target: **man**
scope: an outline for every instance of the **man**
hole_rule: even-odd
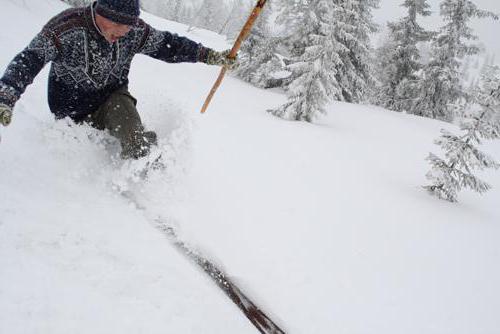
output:
[[[10,125],[13,107],[27,87],[46,64],[52,62],[48,86],[48,97],[49,107],[57,119],[68,117],[78,123],[87,123],[100,130],[106,130],[120,141],[122,148],[121,157],[138,159],[148,154],[151,146],[156,144],[156,134],[151,131],[145,131],[136,108],[136,100],[128,91],[128,75],[132,59],[138,52],[169,63],[190,62],[203,62],[211,65],[234,66],[236,60],[228,57],[229,51],[217,52],[183,37],[164,31],[158,31],[138,18],[140,13],[139,0],[99,0],[88,7],[69,9],[51,19],[31,42],[28,47],[15,57],[0,80],[0,123],[4,126]]]

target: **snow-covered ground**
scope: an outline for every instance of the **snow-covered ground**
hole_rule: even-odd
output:
[[[442,127],[454,128],[444,123],[391,112],[379,108],[338,103],[331,104],[328,115],[314,124],[280,121],[264,111],[285,101],[283,93],[260,90],[228,76],[205,116],[198,111],[219,70],[202,64],[166,64],[138,55],[132,68],[130,90],[139,100],[139,108],[148,127],[159,132],[162,149],[168,152],[168,170],[152,174],[148,182],[135,182],[130,172],[134,167],[113,160],[113,141],[90,129],[53,121],[46,102],[47,67],[17,105],[12,126],[0,132],[0,333],[256,333],[253,327],[219,289],[175,250],[147,218],[160,215],[174,221],[182,238],[219,264],[289,333],[410,334],[495,334],[500,329],[500,267],[500,172],[482,174],[495,188],[484,196],[463,192],[458,205],[430,198],[421,188],[428,166],[424,159]],[[65,7],[56,0],[3,0],[0,15],[0,70],[22,49],[49,18]],[[197,29],[188,36],[219,50],[228,47],[220,36]],[[158,27],[185,34],[186,27],[144,14],[145,20]],[[131,189],[148,212],[138,210],[115,191],[115,187]],[[500,159],[500,144],[487,143],[488,152]]]

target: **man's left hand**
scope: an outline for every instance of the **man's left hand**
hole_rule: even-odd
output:
[[[11,122],[12,118],[12,108],[4,104],[0,103],[0,124],[4,126],[8,126]]]
[[[226,66],[229,70],[233,70],[237,68],[239,64],[238,65],[238,60],[237,56],[233,58],[229,57],[231,50],[227,50],[220,52],[213,50],[209,50],[208,52],[206,64],[211,65]]]

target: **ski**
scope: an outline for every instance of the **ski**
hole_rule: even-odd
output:
[[[238,287],[229,277],[212,262],[198,253],[193,251],[189,246],[178,238],[174,229],[160,219],[155,220],[157,226],[169,239],[173,244],[182,254],[186,256],[206,273],[216,284],[233,302],[245,315],[260,332],[264,334],[275,334],[286,333],[274,322],[245,294]]]
[[[285,332],[261,309],[220,269],[211,261],[202,255],[195,251],[186,243],[179,238],[174,228],[168,222],[161,218],[150,219],[146,216],[147,219],[152,221],[157,229],[161,231],[169,240],[176,249],[210,277],[213,282],[221,289],[242,312],[251,323],[263,334],[285,334]],[[146,209],[138,203],[130,192],[121,192],[121,195],[132,203],[137,209],[146,213]]]

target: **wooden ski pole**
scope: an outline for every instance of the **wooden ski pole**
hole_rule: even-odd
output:
[[[236,57],[242,43],[246,39],[250,32],[256,20],[262,11],[265,4],[268,0],[258,0],[256,5],[253,10],[250,16],[246,22],[239,35],[230,52],[229,57],[232,58]],[[221,71],[217,79],[205,101],[202,108],[201,113],[205,113],[212,99],[223,80],[223,79],[228,68],[225,65],[221,70]]]

